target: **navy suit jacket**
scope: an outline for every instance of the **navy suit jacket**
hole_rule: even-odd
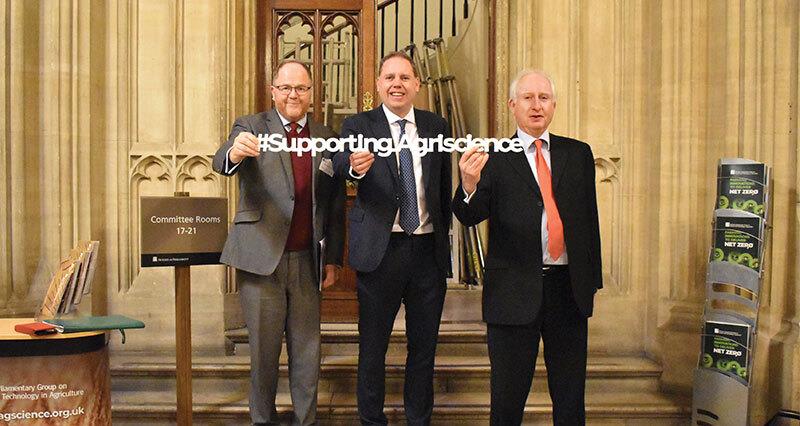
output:
[[[476,191],[467,205],[463,190],[460,185],[453,199],[453,212],[463,225],[471,226],[489,218],[489,243],[485,266],[483,297],[483,317],[488,324],[519,325],[533,322],[541,308],[542,292],[542,266],[541,219],[544,206],[542,196],[524,152],[492,152],[483,170]],[[596,195],[594,157],[588,144],[574,139],[558,136],[551,133],[550,147],[553,193],[563,225],[573,296],[582,314],[587,317],[592,315],[594,294],[602,285],[601,249]]]
[[[375,161],[363,178],[357,180],[358,190],[354,204],[348,214],[348,259],[351,267],[360,272],[371,272],[378,267],[385,254],[395,217],[399,207],[399,177],[396,154],[381,158],[376,152]],[[445,275],[450,269],[450,253],[448,232],[451,220],[451,207],[452,187],[450,153],[432,152],[422,156],[422,173],[426,196],[426,205],[433,226],[437,264]],[[360,134],[365,137],[392,138],[388,121],[381,106],[374,109],[349,117],[343,122],[341,138]],[[429,111],[414,109],[418,137],[434,138],[441,134],[445,137],[450,137],[450,127],[443,118]],[[350,179],[349,149],[334,155],[334,166],[337,177]]]

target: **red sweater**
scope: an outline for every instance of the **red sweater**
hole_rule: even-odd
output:
[[[291,155],[292,169],[294,181],[294,206],[290,229],[285,249],[287,251],[297,251],[310,249],[313,240],[312,183],[312,158],[310,153],[303,153],[302,158],[292,151]],[[307,121],[305,127],[299,133],[292,131],[286,132],[290,142],[295,138],[310,138],[309,126]]]

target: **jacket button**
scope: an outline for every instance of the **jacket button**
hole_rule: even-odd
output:
[[[294,201],[295,200],[295,196],[293,195],[291,195],[290,198],[290,200]]]
[[[544,204],[540,201],[536,203],[538,204],[537,205],[540,207],[544,206],[542,205]]]

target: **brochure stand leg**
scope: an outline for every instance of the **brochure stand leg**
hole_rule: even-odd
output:
[[[190,266],[175,266],[175,284],[176,332],[176,373],[177,395],[177,424],[181,426],[190,426],[192,422],[192,371],[191,318],[190,291],[191,284],[190,275]]]

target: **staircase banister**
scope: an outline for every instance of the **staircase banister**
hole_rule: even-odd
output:
[[[398,3],[401,0],[383,0],[376,6],[376,10],[382,10],[390,5]]]

